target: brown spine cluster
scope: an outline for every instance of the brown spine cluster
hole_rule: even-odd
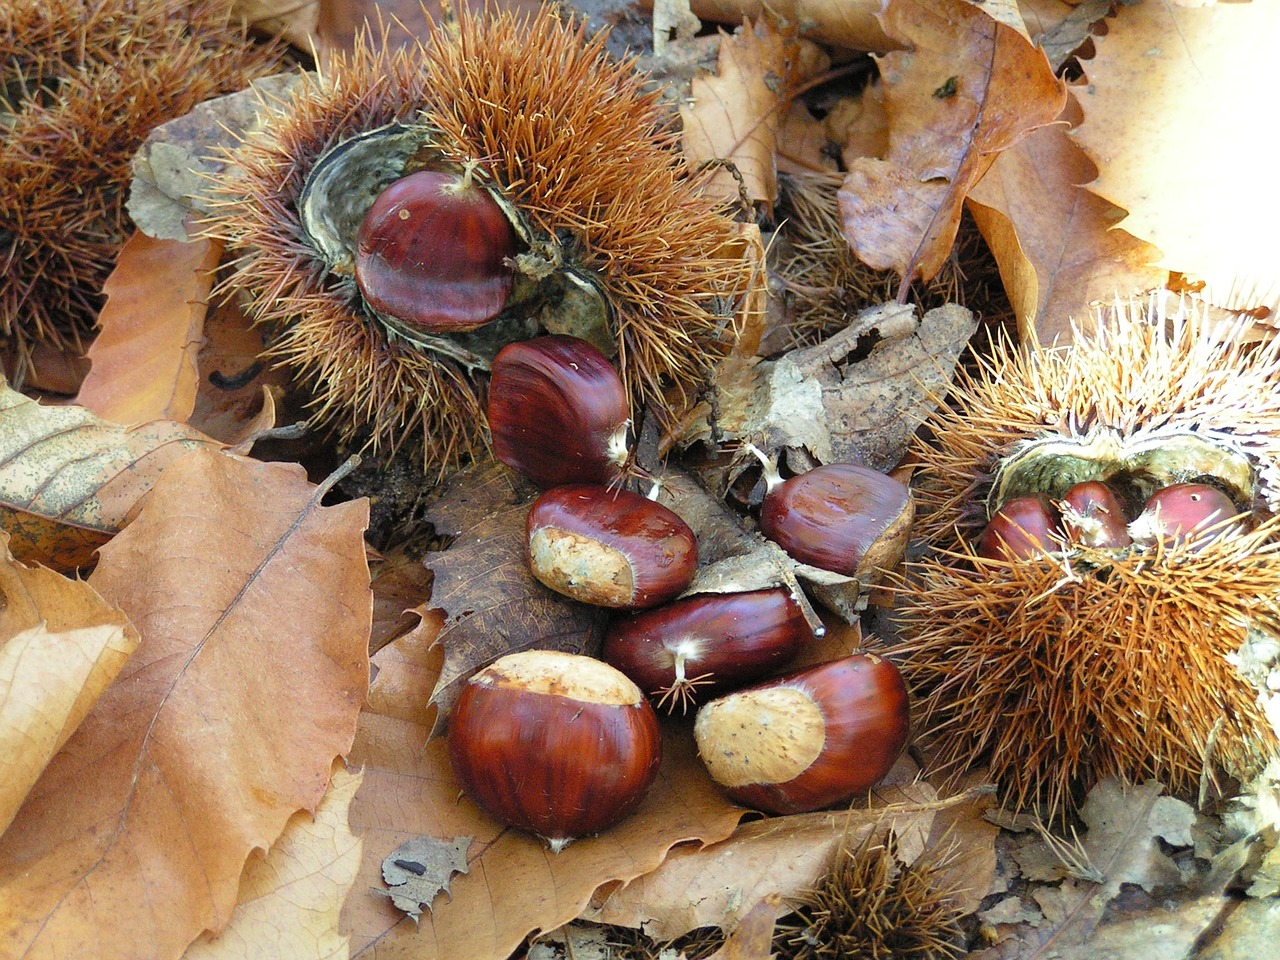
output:
[[[279,48],[252,43],[232,17],[229,0],[167,0],[142,4],[126,0],[11,0],[0,6],[0,122],[0,261],[5,279],[0,284],[0,342],[9,350],[15,373],[23,375],[33,343],[43,341],[60,350],[80,350],[101,305],[100,290],[130,226],[124,209],[132,156],[153,127],[187,112],[203,100],[238,89],[277,66]]]
[[[748,281],[734,222],[685,176],[665,110],[629,61],[609,58],[602,38],[591,39],[547,9],[525,20],[509,13],[479,14],[463,11],[455,22],[436,24],[422,46],[391,49],[366,36],[270,113],[261,130],[236,148],[216,194],[222,202],[208,230],[230,241],[239,256],[228,286],[249,293],[255,315],[275,329],[271,355],[294,370],[313,395],[314,420],[347,438],[392,451],[406,441],[421,442],[426,466],[443,468],[483,449],[485,372],[443,351],[407,342],[379,326],[350,282],[332,274],[304,240],[298,205],[310,169],[335,144],[393,122],[414,124],[442,161],[480,174],[539,238],[540,266],[586,273],[606,296],[620,371],[633,399],[669,420],[735,338],[735,309]]]
[[[1280,518],[1275,514],[1276,468],[1280,461],[1280,345],[1245,344],[1199,315],[1167,317],[1160,308],[1135,305],[1069,348],[1021,351],[1005,344],[976,373],[960,377],[952,402],[934,416],[917,450],[918,533],[929,548],[912,568],[905,609],[906,640],[893,654],[919,696],[924,739],[937,765],[957,772],[985,762],[1009,804],[1054,815],[1069,812],[1100,777],[1156,778],[1178,791],[1194,788],[1208,764],[1247,777],[1278,747],[1251,688],[1230,662],[1254,631],[1280,632]],[[1022,457],[1023,468],[1056,503],[1081,480],[1120,478],[1141,486],[1147,475],[1123,459],[1123,450],[1139,449],[1139,465],[1191,441],[1210,452],[1186,471],[1205,469],[1206,476],[1172,478],[1216,482],[1213,451],[1222,451],[1222,463],[1248,462],[1252,489],[1232,491],[1245,512],[1211,537],[1166,537],[1102,547],[1074,537],[1052,537],[1034,554],[982,553],[980,539],[1010,464]],[[1119,461],[1079,459],[1112,446],[1121,451]],[[1028,449],[1045,453],[1035,471],[1024,468]]]

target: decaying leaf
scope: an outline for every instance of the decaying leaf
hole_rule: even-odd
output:
[[[539,583],[528,569],[526,517],[534,488],[497,461],[490,460],[454,474],[441,490],[440,498],[426,513],[438,533],[458,537],[446,551],[427,555],[424,561],[435,576],[431,605],[446,612],[439,640],[445,651],[445,662],[430,700],[441,708],[433,735],[442,732],[444,720],[462,684],[477,670],[508,653],[530,649],[551,649],[574,653],[598,651],[603,634],[603,611],[561,597]]]
[[[1259,132],[1271,129],[1274,99],[1273,43],[1280,30],[1280,7],[1273,3],[1185,5],[1146,3],[1120,7],[1096,43],[1096,55],[1085,63],[1088,82],[1079,93],[1085,117],[1074,135],[1100,168],[1099,178],[1088,189],[1129,212],[1123,228],[1162,250],[1161,265],[1210,281],[1213,301],[1222,306],[1280,308],[1280,279],[1276,271],[1276,233],[1280,220],[1280,178],[1276,178],[1272,150],[1260,148]]]
[[[396,848],[382,861],[382,878],[387,887],[386,894],[396,907],[404,911],[416,924],[424,909],[430,910],[435,898],[442,893],[448,895],[452,876],[469,871],[467,853],[472,841],[470,837],[456,837],[449,841],[430,836],[416,838]]]
[[[287,823],[283,833],[267,852],[252,854],[240,881],[239,898],[228,925],[216,936],[205,933],[184,952],[182,960],[247,960],[268,955],[275,960],[345,960],[349,955],[349,937],[338,930],[340,908],[354,881],[361,857],[361,842],[351,833],[347,823],[348,808],[361,782],[361,774],[347,771],[343,762],[335,762],[330,784],[314,813],[299,811]]]
[[[682,147],[690,169],[703,172],[707,191],[732,203],[742,199],[762,203],[771,208],[777,198],[775,154],[790,77],[788,41],[764,20],[753,25],[749,21],[737,34],[721,38],[717,75],[700,75],[693,79],[690,102],[681,105]]]
[[[1093,788],[1080,812],[1085,829],[1079,835],[1064,837],[1041,829],[1039,838],[1024,841],[1016,853],[1024,878],[1033,881],[1028,895],[1006,909],[985,913],[995,945],[972,956],[977,960],[1036,954],[1052,943],[1053,954],[1069,960],[1094,960],[1119,956],[1153,960],[1194,956],[1194,946],[1228,908],[1223,896],[1248,859],[1248,837],[1216,855],[1206,871],[1198,873],[1175,861],[1172,853],[1191,847],[1196,814],[1185,802],[1165,795],[1154,781],[1135,788],[1109,778]]]
[[[912,47],[911,51],[889,53],[880,62],[886,109],[890,117],[889,153],[887,159],[863,158],[855,160],[839,193],[846,234],[857,256],[871,267],[895,270],[906,279],[934,277],[949,254],[958,228],[964,198],[998,154],[1036,128],[1053,121],[1062,110],[1065,93],[1043,54],[1021,34],[962,0],[891,0],[882,18],[887,33]]]
[[[691,0],[692,11],[701,19],[736,25],[746,19],[758,20],[767,15],[780,21],[798,24],[806,36],[852,50],[883,51],[895,49],[899,44],[886,36],[877,16],[882,0],[760,0]]]
[[[200,450],[167,468],[135,520],[107,546],[89,582],[106,600],[119,606],[141,632],[141,645],[43,774],[0,844],[0,940],[17,955],[37,957],[64,953],[70,943],[80,957],[178,956],[202,931],[224,928],[235,904],[243,868],[252,850],[271,846],[297,809],[315,809],[328,785],[333,758],[349,749],[368,680],[367,643],[371,606],[362,533],[368,516],[365,502],[320,506],[326,488],[309,484],[301,468],[245,460]]]
[[[727,441],[750,440],[767,452],[801,447],[818,462],[861,461],[885,471],[899,464],[909,439],[949,384],[955,364],[977,325],[970,311],[955,305],[934,309],[919,320],[910,305],[887,304],[862,311],[845,330],[810,348],[791,351],[775,362],[751,360],[722,365],[717,374],[715,407],[703,406],[683,439],[690,444],[710,436],[714,430]],[[850,362],[849,356],[861,351],[867,354]]]
[[[1002,152],[969,196],[968,207],[999,265],[1005,289],[1014,308],[1022,335],[1044,344],[1070,341],[1074,325],[1088,331],[1093,305],[1157,289],[1164,283],[1165,272],[1154,267],[1160,251],[1115,225],[1125,213],[1085,188],[1098,170],[1060,124],[1034,130],[1026,139]],[[1063,118],[1077,117],[1078,107],[1072,99]]]
[[[0,380],[0,415],[5,425],[0,434],[0,527],[11,535],[10,549],[20,560],[39,562],[58,570],[70,571],[90,563],[94,552],[131,519],[140,501],[167,466],[197,448],[218,449],[220,445],[190,428],[168,420],[127,427],[103,421],[79,407],[46,407],[18,393]]]
[[[295,408],[301,400],[289,394],[290,382],[286,370],[264,360],[261,355],[266,345],[266,332],[246,317],[237,297],[230,295],[213,303],[206,317],[197,363],[199,379],[193,408],[187,422],[212,438],[233,445],[243,442],[256,431],[276,426],[275,415],[270,409],[278,398],[285,398],[289,424],[306,418]]]
[[[871,804],[858,803],[846,811],[833,811],[776,817],[744,824],[727,840],[705,848],[681,847],[656,870],[619,889],[606,892],[583,917],[599,922],[643,927],[648,934],[660,940],[672,939],[700,926],[716,926],[731,930],[753,906],[772,894],[791,900],[816,883],[842,842],[855,843],[870,831],[894,829],[899,841],[898,858],[912,864],[929,845],[946,841],[930,832],[937,812],[958,801],[939,801],[933,788],[923,783],[903,783],[907,767],[897,768],[873,792]],[[976,843],[968,855],[986,860],[994,872],[994,833],[991,829],[982,843]],[[989,876],[981,891],[972,891],[964,906],[974,909],[989,885]],[[960,803],[973,803],[967,796]]]
[[[186,220],[192,212],[208,213],[207,207],[200,198],[208,194],[208,176],[221,170],[225,163],[216,157],[218,148],[230,148],[256,124],[263,104],[285,99],[301,76],[294,71],[256,80],[248,89],[200,103],[188,114],[154,128],[133,160],[133,179],[127,207],[130,218],[143,233],[160,240],[187,240]]]
[[[730,934],[725,943],[709,960],[771,960],[774,955],[772,950],[774,933],[778,915],[785,910],[780,896],[772,894],[764,898],[749,910]]]
[[[197,362],[210,292],[223,247],[221,242],[204,239],[189,242],[153,239],[137,232],[124,245],[103,290],[108,300],[99,315],[100,332],[87,353],[92,365],[76,399],[78,404],[102,419],[126,425],[155,420],[187,422],[194,408],[199,378]]]
[[[385,646],[373,660],[379,671],[370,689],[368,706],[362,713],[350,762],[364,766],[365,780],[351,810],[352,826],[366,845],[361,875],[344,909],[344,929],[351,930],[354,956],[452,960],[456,957],[500,958],[509,956],[531,931],[554,929],[579,915],[597,888],[606,883],[631,881],[658,866],[674,845],[690,841],[707,843],[727,837],[745,811],[722,796],[698,762],[688,725],[666,724],[663,730],[664,756],[657,780],[635,815],[599,836],[579,839],[554,855],[541,840],[495,822],[466,797],[452,774],[444,738],[428,739],[435,708],[428,700],[438,672],[438,654],[432,650],[436,630],[430,624]],[[435,837],[447,843],[460,836],[471,836],[467,873],[453,878],[449,898],[437,898],[417,926],[386,897],[381,871],[383,859],[401,844],[416,837]]]
[[[28,567],[16,561],[7,549],[7,537],[0,532],[0,835],[9,826],[26,796],[56,752],[67,741],[138,645],[138,634],[122,611],[106,602],[90,585],[39,567]]]

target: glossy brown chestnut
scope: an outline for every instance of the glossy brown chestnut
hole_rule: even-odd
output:
[[[694,533],[682,519],[667,507],[636,493],[598,485],[572,484],[546,490],[532,505],[527,520],[529,563],[534,576],[551,589],[585,603],[611,608],[630,609],[653,607],[673,599],[689,585],[697,565],[697,545]]]
[[[1206,484],[1188,482],[1170,485],[1157,491],[1148,498],[1139,517],[1129,527],[1134,542],[1147,546],[1160,542],[1167,546],[1192,541],[1201,544],[1209,543],[1236,528],[1236,524],[1229,521],[1239,515],[1236,506],[1228,496],[1217,488]]]
[[[891,662],[870,654],[855,654],[723,696],[701,707],[694,725],[699,754],[711,775],[735,801],[772,813],[786,814],[818,810],[868,790],[886,775],[907,743],[909,731],[908,697],[901,675]]]
[[[766,473],[769,486],[760,510],[760,525],[764,535],[778,544],[794,559],[810,565],[861,579],[872,570],[892,568],[902,556],[914,513],[914,503],[909,489],[897,480],[872,469],[856,464],[839,463],[822,465],[782,482]]]
[[[504,656],[467,680],[449,719],[448,741],[451,766],[464,789],[496,819],[544,837],[557,853],[569,840],[606,829],[628,816],[638,805],[656,776],[661,757],[661,736],[655,712],[638,688],[617,670],[594,658],[550,651],[530,651]]]
[[[1062,532],[1058,513],[1047,496],[1038,494],[1012,499],[1003,504],[990,519],[977,545],[977,555],[988,559],[1025,560],[1041,557],[1049,552],[1060,548]]]
[[[603,353],[582,339],[558,334],[508,344],[493,360],[489,387],[488,418],[495,456],[544,488],[570,483],[609,483],[619,478],[628,455],[626,441],[629,422],[629,401],[620,377]]]
[[[1130,545],[1132,541],[1125,512],[1119,498],[1111,487],[1100,481],[1084,481],[1069,488],[1058,505],[1061,512],[1063,529],[1071,542],[1098,549],[1121,549]]]
[[[785,588],[727,594],[702,594],[673,601],[669,604],[615,619],[607,630],[601,657],[620,670],[671,713],[702,702],[721,692],[750,683],[784,666],[813,635],[801,609]]]
[[[361,223],[356,237],[355,278],[363,297],[374,310],[416,330],[441,333],[470,331],[494,319],[503,310],[513,287],[514,273],[507,261],[516,254],[516,233],[500,206],[486,190],[463,175],[438,171],[421,171],[392,182],[376,198]]]

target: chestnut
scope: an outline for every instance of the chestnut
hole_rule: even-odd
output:
[[[1151,547],[1158,542],[1168,546],[1190,542],[1202,545],[1220,537],[1238,526],[1230,520],[1239,516],[1235,503],[1223,492],[1214,486],[1201,483],[1187,482],[1170,485],[1158,490],[1147,499],[1139,516],[1128,528],[1134,542]]]
[[[813,811],[846,800],[872,787],[886,775],[906,745],[909,732],[908,694],[898,669],[888,660],[864,652],[796,672],[713,700],[700,708],[694,725],[698,752],[712,777],[737,802],[771,813],[786,814]]]
[[[585,603],[615,609],[640,609],[659,605],[677,597],[690,583],[697,566],[698,549],[695,534],[679,516],[663,505],[631,491],[587,484],[571,484],[547,490],[534,501],[527,516],[528,558],[532,574],[550,589]]]
[[[679,599],[662,606],[614,619],[607,630],[601,657],[628,676],[670,713],[679,705],[681,712],[715,694],[756,680],[785,665],[813,635],[800,607],[785,588],[736,593],[704,594]]]
[[[1067,490],[1059,504],[1064,532],[1071,542],[1097,549],[1121,549],[1133,543],[1123,505],[1114,490],[1103,481],[1085,481],[1075,484]]]
[[[516,232],[498,202],[469,175],[424,169],[392,182],[375,198],[356,233],[355,280],[366,302],[373,310],[412,329],[428,332],[461,332],[475,329],[494,319],[504,309],[514,284],[514,272],[509,262],[517,250]]]
[[[980,557],[1015,561],[1038,558],[1060,547],[1062,534],[1058,512],[1046,495],[1035,494],[1008,500],[992,515],[979,540],[976,552]]]
[[[601,350],[581,339],[562,335],[548,335],[506,345],[493,360],[489,385],[488,418],[495,457],[544,488],[576,482],[608,484],[620,478],[628,456],[629,401],[621,378]]]
[[[910,490],[898,480],[867,467],[850,463],[825,464],[783,481],[771,464],[766,464],[765,478],[768,488],[758,516],[763,533],[795,559],[809,565],[865,580],[872,570],[891,568],[901,559],[915,510]]]
[[[589,657],[561,652],[534,650],[506,655],[472,676],[463,687],[449,719],[448,744],[451,765],[464,790],[497,820],[543,837],[557,853],[571,840],[606,829],[620,822],[636,808],[656,776],[661,758],[660,730],[654,710],[635,684],[609,665]]]

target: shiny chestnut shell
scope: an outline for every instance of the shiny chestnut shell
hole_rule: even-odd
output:
[[[639,494],[598,485],[572,484],[546,490],[531,506],[527,521],[529,566],[536,578],[551,589],[582,602],[608,608],[631,609],[653,607],[673,599],[689,585],[697,566],[696,536],[686,523],[670,509]]]
[[[399,321],[411,329],[440,333],[471,331],[493,320],[505,307],[514,283],[514,271],[507,261],[516,254],[517,236],[504,211],[484,188],[460,174],[438,171],[421,171],[392,182],[375,199],[356,233],[355,280],[366,302],[375,311]]]
[[[1059,514],[1047,496],[1036,494],[1008,500],[992,516],[978,541],[977,554],[987,559],[1026,560],[1037,558],[1061,547],[1062,531]]]
[[[556,851],[570,839],[602,831],[620,822],[636,808],[656,776],[661,759],[661,735],[655,712],[637,687],[617,670],[593,658],[551,651],[528,651],[504,656],[467,680],[449,718],[448,741],[451,766],[466,792],[498,820],[545,837]]]
[[[1073,485],[1063,496],[1061,504],[1063,530],[1071,542],[1099,549],[1122,549],[1132,543],[1124,507],[1114,490],[1102,481],[1085,481]]]
[[[759,518],[762,531],[795,559],[810,565],[849,576],[864,577],[869,568],[891,568],[901,557],[914,513],[912,495],[904,483],[877,471],[857,464],[839,463],[822,465],[771,487],[762,504]]]
[[[737,593],[705,594],[679,599],[665,605],[614,619],[608,628],[601,657],[632,679],[641,689],[673,711],[759,679],[786,665],[813,635],[800,607],[784,588]]]
[[[622,380],[606,356],[589,342],[571,336],[549,335],[506,345],[492,362],[487,413],[495,457],[544,488],[571,483],[609,483],[619,478],[626,455],[626,434],[630,416],[628,399]]]
[[[871,654],[857,654],[793,673],[714,700],[700,708],[694,727],[699,754],[711,775],[735,801],[770,813],[789,814],[820,809],[867,791],[886,775],[908,742],[909,706],[906,688],[898,669],[889,661]]]
[[[1142,513],[1129,527],[1134,541],[1148,545],[1159,542],[1169,545],[1191,542],[1203,545],[1219,538],[1236,528],[1229,518],[1239,518],[1239,512],[1230,497],[1216,487],[1201,483],[1187,482],[1173,484],[1156,491],[1145,502]]]

